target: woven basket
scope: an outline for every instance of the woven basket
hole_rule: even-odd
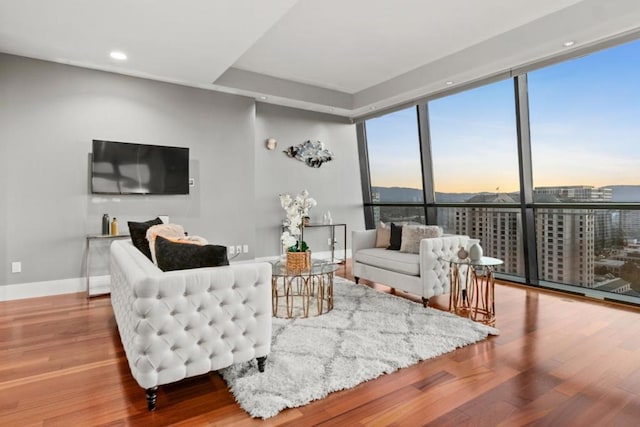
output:
[[[308,250],[304,252],[287,252],[287,270],[292,271],[300,271],[309,270],[311,266],[311,251]]]

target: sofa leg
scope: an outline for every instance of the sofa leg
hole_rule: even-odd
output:
[[[147,406],[149,411],[153,411],[157,408],[156,407],[157,394],[158,386],[147,389],[146,388],[146,392]]]
[[[257,358],[259,372],[264,372],[265,368],[265,363],[267,358],[266,356],[262,356]]]
[[[425,306],[425,309],[428,305],[429,299],[424,297],[422,297],[422,302],[424,308]]]
[[[359,279],[361,278],[358,277],[354,277],[356,285],[357,284],[359,283]]]

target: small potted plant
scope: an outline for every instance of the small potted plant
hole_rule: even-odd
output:
[[[304,219],[309,213],[309,209],[317,205],[316,199],[310,198],[307,190],[304,190],[294,197],[288,194],[280,194],[280,201],[282,208],[286,211],[285,230],[281,236],[281,241],[285,249],[287,256],[287,269],[292,270],[304,270],[309,269],[311,265],[310,257],[310,251],[306,243],[303,239]]]

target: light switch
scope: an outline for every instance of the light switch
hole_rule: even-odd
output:
[[[21,273],[21,262],[13,262],[11,263],[12,273]]]

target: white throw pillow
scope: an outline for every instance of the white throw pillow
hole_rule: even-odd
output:
[[[443,229],[439,226],[415,225],[405,225],[402,230],[402,238],[400,252],[419,254],[420,242],[421,240],[427,238],[435,238],[443,236]]]
[[[376,230],[376,248],[386,248],[390,246],[391,229],[390,224],[385,224],[384,222],[380,221]]]

